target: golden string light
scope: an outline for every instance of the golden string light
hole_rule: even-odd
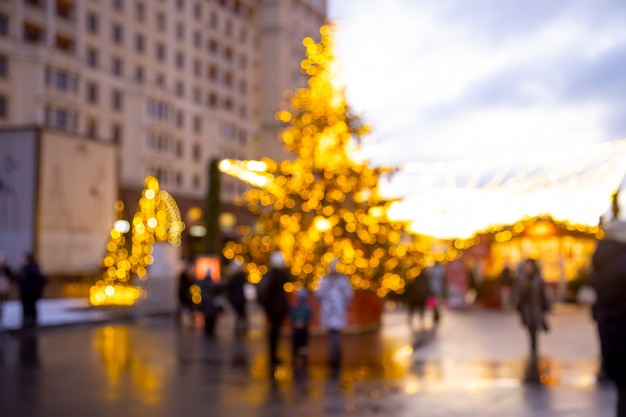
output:
[[[145,180],[145,187],[142,193],[137,210],[130,225],[131,241],[127,242],[126,234],[114,227],[110,233],[110,239],[106,246],[107,252],[102,261],[103,272],[100,280],[90,288],[90,301],[92,305],[133,305],[141,294],[140,289],[132,285],[131,279],[135,276],[145,280],[148,266],[153,263],[152,246],[155,242],[166,241],[176,246],[180,245],[182,232],[184,227],[179,210],[172,196],[164,190],[160,190],[158,180],[152,176],[148,176]],[[131,250],[127,249],[129,242]]]

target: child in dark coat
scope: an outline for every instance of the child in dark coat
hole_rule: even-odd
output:
[[[291,308],[289,316],[293,331],[292,336],[293,359],[294,367],[305,367],[308,360],[309,327],[312,317],[312,311],[308,303],[308,291],[304,290],[300,290],[297,294],[297,300],[296,305]]]

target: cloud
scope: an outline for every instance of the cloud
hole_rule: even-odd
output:
[[[375,163],[390,165],[413,161],[470,157],[516,151],[524,159],[545,146],[563,146],[626,138],[626,123],[623,117],[626,105],[623,95],[626,83],[626,3],[621,0],[565,0],[557,2],[541,0],[484,0],[469,2],[465,0],[333,0],[331,4],[331,18],[336,18],[339,26],[337,45],[350,102],[374,127],[370,155]]]

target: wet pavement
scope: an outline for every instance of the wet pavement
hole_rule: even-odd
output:
[[[382,331],[343,335],[344,366],[338,379],[333,377],[324,365],[325,340],[323,336],[313,336],[311,364],[304,375],[284,365],[270,378],[264,354],[265,348],[260,320],[255,320],[250,335],[242,340],[231,336],[229,319],[222,322],[217,340],[205,340],[199,328],[190,325],[180,328],[169,318],[145,319],[127,323],[95,324],[0,335],[0,416],[186,416],[365,416],[369,415],[442,417],[465,416],[529,416],[609,417],[615,399],[612,387],[595,385],[597,346],[593,326],[587,311],[574,308],[561,308],[551,318],[551,332],[543,336],[540,343],[541,358],[535,363],[527,358],[525,337],[514,314],[487,311],[447,312],[438,331],[411,331],[402,312],[385,313]],[[282,357],[288,358],[288,340],[284,338]]]

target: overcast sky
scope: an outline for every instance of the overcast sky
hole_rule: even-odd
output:
[[[553,153],[565,147],[626,138],[626,0],[330,0],[330,18],[338,24],[337,50],[350,104],[373,126],[374,132],[368,140],[378,144],[370,147],[373,162],[386,165],[418,161],[451,160],[519,153],[520,158],[531,159],[535,153]]]

